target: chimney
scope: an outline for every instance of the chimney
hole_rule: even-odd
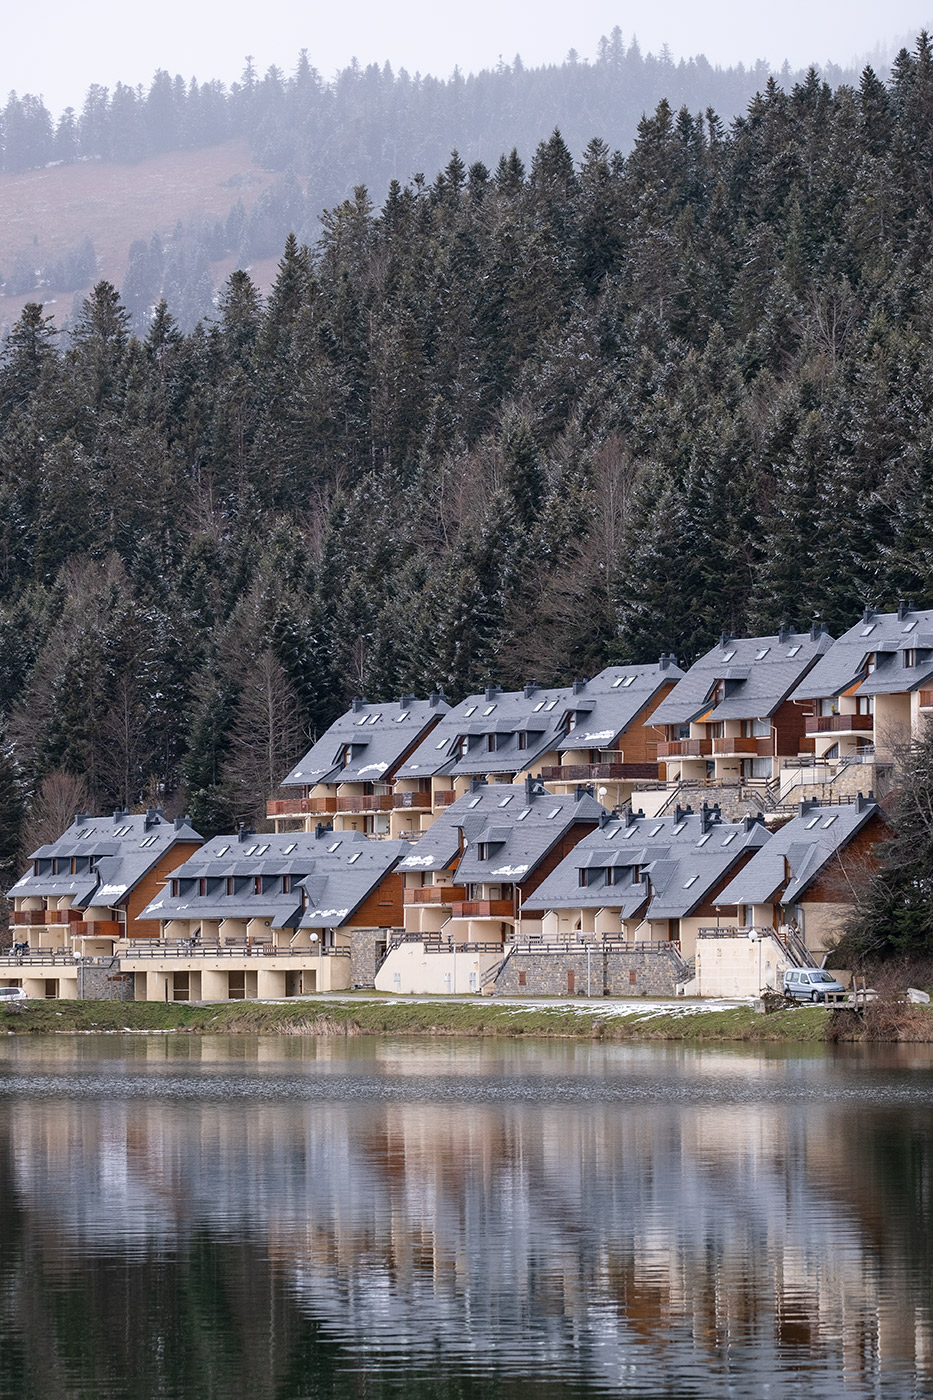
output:
[[[669,668],[671,659],[666,652],[662,652],[659,658],[658,666],[661,671],[665,671]]]
[[[485,692],[485,698],[487,702],[495,701],[500,693],[501,695],[501,688],[497,685],[491,685],[486,687]]]
[[[821,620],[815,619],[811,625],[810,634],[811,641],[818,642],[824,631],[823,625]]]
[[[486,779],[481,776],[475,776],[470,778],[470,786],[469,790],[471,794],[476,793],[487,786]]]
[[[675,808],[675,825],[680,824],[685,813],[678,803]]]
[[[527,699],[532,697],[536,692],[538,688],[537,684],[534,682],[526,682],[523,689],[524,698]]]
[[[602,829],[612,820],[611,814],[604,809],[600,812],[599,819],[599,828]]]
[[[750,832],[758,825],[764,825],[764,817],[763,813],[759,812],[752,815],[746,814],[743,818],[743,828],[746,834]]]
[[[587,681],[575,679],[573,683],[573,695],[579,695],[586,689]]]
[[[814,798],[805,799],[800,802],[798,808],[798,815],[801,817],[805,816],[812,808],[818,808],[820,804],[819,799],[814,797]]]
[[[121,822],[123,814],[122,809],[119,807],[113,810],[113,821],[115,825],[119,824]]]
[[[151,806],[147,808],[145,816],[145,829],[147,830],[158,822],[159,818],[156,809]]]
[[[446,697],[443,688],[438,689],[440,690],[430,692],[429,699],[429,703],[432,708],[435,708],[446,701]]]
[[[244,823],[240,823],[237,829],[237,841],[242,844],[245,840],[247,835],[247,831]]]
[[[361,696],[354,696],[352,702],[351,708],[353,713],[360,713],[363,709],[366,702]]]
[[[873,616],[873,612],[870,606],[866,604],[864,608],[861,622],[866,623],[871,621]]]
[[[732,639],[732,634],[724,628],[720,634],[719,645],[724,650]]]
[[[581,784],[576,784],[574,791],[574,802],[580,802],[585,797],[594,795],[592,787]]]
[[[779,644],[786,644],[792,635],[792,630],[786,621],[782,621],[779,629],[778,638]]]
[[[905,599],[898,602],[897,617],[898,621],[904,621],[911,610],[911,605]]]
[[[82,811],[78,811],[75,815],[74,820],[74,824],[79,826],[84,824],[85,819],[85,815]]]

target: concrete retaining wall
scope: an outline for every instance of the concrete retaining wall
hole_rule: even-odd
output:
[[[495,995],[565,996],[569,995],[612,996],[674,996],[677,990],[675,965],[668,953],[651,951],[630,953],[592,948],[588,959],[585,949],[549,952],[519,946],[507,961],[495,983]]]

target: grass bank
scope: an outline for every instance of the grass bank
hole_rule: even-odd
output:
[[[272,1004],[245,1002],[201,1006],[182,1003],[30,1002],[20,1010],[0,1012],[0,1032],[19,1034],[135,1032],[230,1033],[341,1036],[377,1035],[384,1036],[549,1037],[617,1041],[812,1043],[858,1040],[933,1041],[933,1010],[926,1007],[888,1008],[864,1017],[806,1005],[761,1016],[748,1007],[712,1011],[696,1010],[659,1013],[637,1003],[615,1015],[594,1009],[540,1006],[519,1009],[489,1001],[468,1003],[432,1002],[388,1002],[322,998]]]

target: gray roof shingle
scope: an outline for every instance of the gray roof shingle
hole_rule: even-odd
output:
[[[401,759],[431,731],[439,718],[448,712],[449,706],[438,694],[425,701],[404,697],[400,701],[381,704],[358,702],[335,722],[295,766],[283,781],[283,786],[312,786],[321,782],[383,781],[393,777]]]
[[[835,698],[861,681],[857,694],[890,694],[914,690],[933,678],[933,610],[920,611],[903,609],[898,612],[885,614],[868,613],[838,639],[794,691],[793,700]],[[873,653],[876,657],[876,670],[866,677],[867,659]],[[915,653],[915,664],[908,666],[903,663],[907,652]]]
[[[770,718],[799,683],[812,665],[829,650],[832,640],[828,633],[786,633],[780,635],[728,640],[712,649],[695,663],[670,694],[652,714],[651,724],[687,724],[709,711],[712,720]],[[725,681],[725,697],[712,709],[712,695],[719,681]]]
[[[157,813],[133,815],[120,813],[107,817],[79,816],[58,839],[33,851],[31,858],[40,867],[24,874],[8,892],[10,898],[33,896],[48,898],[70,896],[75,908],[119,906],[142,879],[172,847],[182,842],[201,842],[202,838],[186,820],[172,821]]]
[[[803,804],[806,810],[775,832],[767,846],[755,856],[725,889],[719,899],[722,905],[738,906],[773,902],[775,895],[781,894],[780,903],[789,904],[796,902],[825,867],[866,824],[881,813],[877,802],[861,799],[855,803],[825,807]]]
[[[618,908],[622,918],[630,918],[641,912],[645,919],[685,918],[706,899],[737,862],[769,841],[769,833],[760,821],[749,819],[734,824],[704,817],[701,812],[671,816],[651,818],[625,816],[610,818],[603,826],[586,836],[522,905],[530,911],[566,908]],[[580,870],[585,870],[586,884],[581,884]]]

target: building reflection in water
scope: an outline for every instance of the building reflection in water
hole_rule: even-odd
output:
[[[64,1041],[8,1065],[16,1091],[0,1103],[4,1354],[22,1380],[34,1365],[46,1368],[49,1395],[120,1392],[121,1366],[159,1380],[136,1394],[172,1394],[173,1368],[204,1363],[219,1377],[216,1395],[300,1395],[308,1374],[347,1395],[357,1373],[429,1374],[548,1379],[553,1386],[712,1395],[728,1376],[736,1394],[791,1394],[805,1372],[809,1395],[870,1394],[928,1375],[931,1355],[930,1114],[924,1103],[859,1092],[865,1077],[818,1059],[777,1061],[595,1049],[588,1054],[461,1047],[439,1055],[405,1047],[265,1042],[163,1042],[111,1043],[105,1054]],[[808,1093],[828,1075],[846,1091],[837,1099]],[[304,1099],[301,1087],[330,1078],[329,1097]],[[160,1352],[159,1336],[172,1338],[173,1359]]]

